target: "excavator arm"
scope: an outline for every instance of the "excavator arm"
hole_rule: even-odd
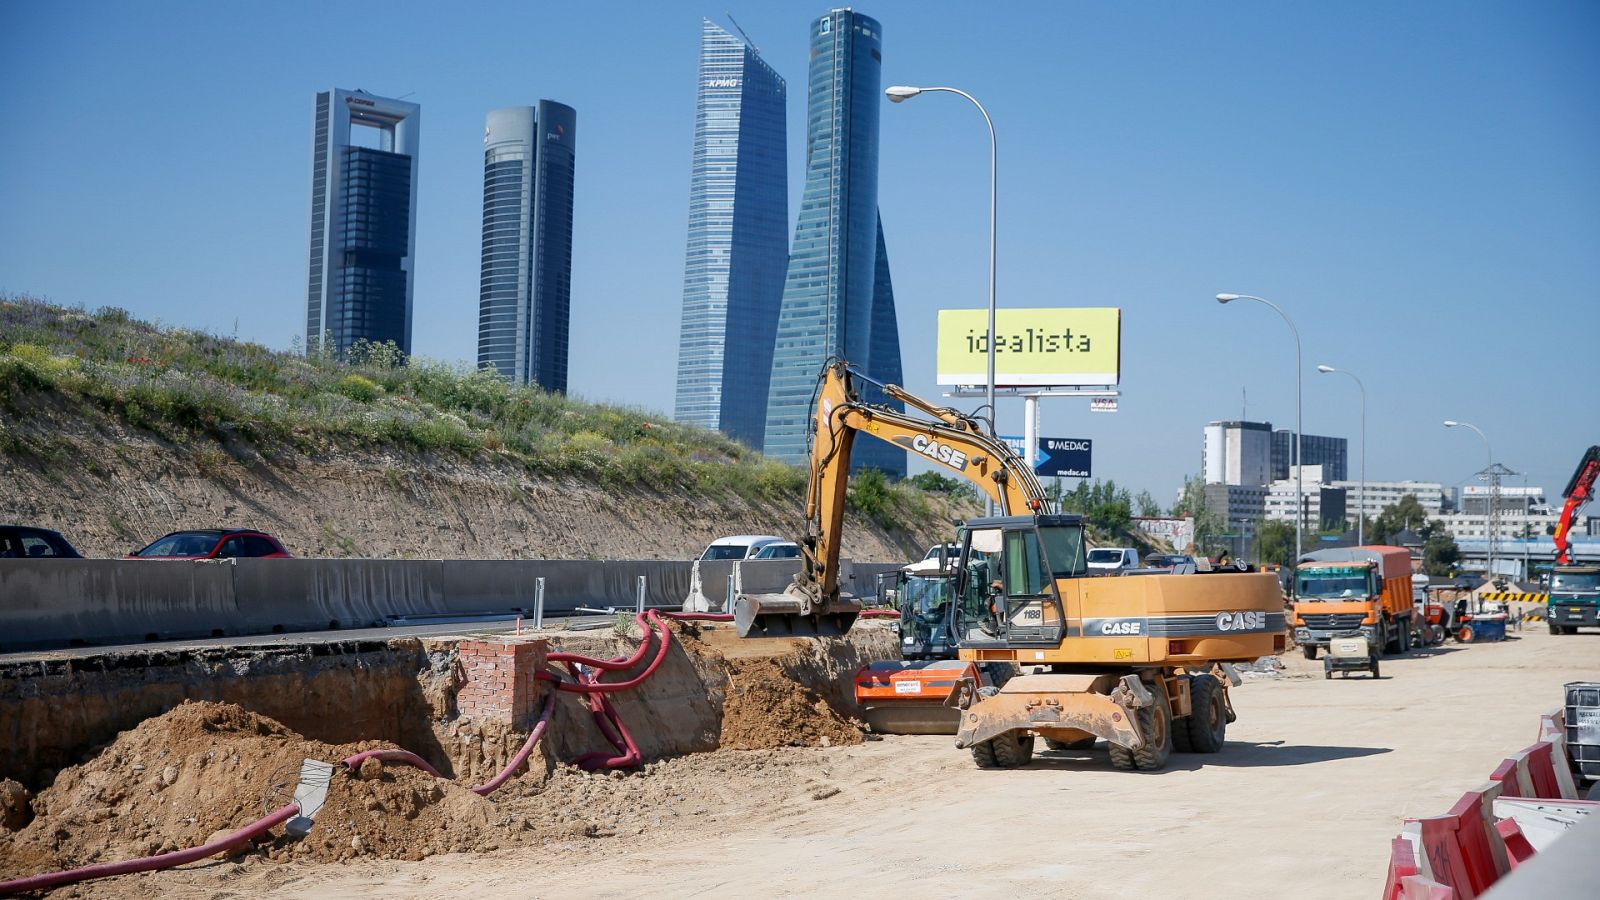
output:
[[[860,601],[842,595],[839,583],[839,562],[852,450],[857,433],[865,433],[899,446],[970,481],[993,500],[1002,514],[1012,515],[1043,511],[1047,501],[1040,483],[1030,468],[980,421],[948,407],[935,406],[893,385],[878,384],[837,358],[824,365],[816,388],[806,511],[809,531],[802,542],[804,567],[784,594],[740,595],[735,602],[736,624],[741,637],[834,634],[846,632],[861,608]],[[862,399],[861,383],[875,384],[888,396],[929,417],[923,418]]]
[[[1568,534],[1578,511],[1592,499],[1596,479],[1600,474],[1600,446],[1591,446],[1581,461],[1564,493],[1565,501],[1561,515],[1552,532],[1556,553],[1556,565],[1570,565],[1570,542]]]

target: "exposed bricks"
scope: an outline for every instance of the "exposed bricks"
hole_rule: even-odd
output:
[[[458,646],[458,658],[466,681],[456,696],[459,713],[481,721],[495,721],[521,728],[531,727],[540,703],[543,687],[534,674],[544,667],[547,645],[543,639],[503,638],[505,639],[463,641]]]

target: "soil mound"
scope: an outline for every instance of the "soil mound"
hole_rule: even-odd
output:
[[[731,683],[723,708],[720,745],[724,749],[764,749],[788,746],[824,746],[862,743],[862,730],[837,712],[821,695],[797,682],[775,659],[728,660]]]
[[[309,758],[332,762],[375,743],[337,746],[309,741],[275,721],[228,704],[190,702],[123,733],[86,763],[65,769],[33,802],[34,821],[0,845],[0,878],[138,857],[195,846],[240,827],[291,801],[302,760]],[[484,849],[500,843],[491,802],[459,786],[404,767],[388,767],[377,779],[363,781],[337,773],[311,835],[300,841],[277,840],[267,846],[268,856],[344,859],[363,854],[419,859],[430,853]]]

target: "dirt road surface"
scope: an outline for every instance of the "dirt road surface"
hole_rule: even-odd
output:
[[[80,889],[88,896],[121,896],[155,889],[170,897],[302,896],[364,898],[472,895],[477,898],[691,896],[918,896],[1111,898],[1132,896],[1361,898],[1378,896],[1390,840],[1404,817],[1441,813],[1507,755],[1534,740],[1538,714],[1559,703],[1563,682],[1600,678],[1600,634],[1554,637],[1531,629],[1504,643],[1444,648],[1383,660],[1383,677],[1322,680],[1321,665],[1290,657],[1280,677],[1247,682],[1233,694],[1240,715],[1219,755],[1176,755],[1170,768],[1157,774],[1112,771],[1104,751],[1045,753],[1025,770],[981,771],[945,737],[893,737],[852,747],[706,754],[659,765],[653,774],[615,779],[616,789],[642,791],[642,807],[594,826],[577,809],[572,839],[529,849],[437,856],[417,862],[369,860],[343,864],[277,863],[256,859],[121,879]]]

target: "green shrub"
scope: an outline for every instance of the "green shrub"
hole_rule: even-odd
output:
[[[358,374],[351,374],[343,377],[339,383],[339,393],[351,399],[360,402],[371,402],[377,399],[382,393],[382,388],[375,382],[370,379]]]

